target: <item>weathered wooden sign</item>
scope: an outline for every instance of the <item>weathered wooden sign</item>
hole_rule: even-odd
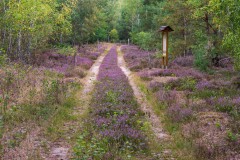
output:
[[[168,63],[168,44],[169,32],[175,31],[169,26],[162,26],[160,29],[160,30],[162,33],[162,54],[163,52],[162,59],[162,67],[163,69],[167,69]]]

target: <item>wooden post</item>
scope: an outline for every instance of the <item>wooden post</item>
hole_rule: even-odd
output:
[[[167,69],[168,63],[168,57],[169,53],[168,55],[169,39],[168,41],[169,37],[169,32],[173,31],[173,29],[171,27],[167,26],[162,26],[160,29],[160,30],[162,33],[162,54],[163,52],[162,59],[162,67],[163,69]]]
[[[166,68],[168,64],[168,32],[162,32],[162,43],[163,41],[162,45],[163,59],[163,68]]]

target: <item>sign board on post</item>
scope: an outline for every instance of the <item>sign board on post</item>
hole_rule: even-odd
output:
[[[163,41],[162,39],[163,43],[163,56],[166,56],[167,52],[167,33],[165,32],[164,31],[162,35],[163,37]]]
[[[168,63],[168,33],[174,31],[170,26],[162,26],[160,29],[160,30],[162,33],[162,46],[163,44],[162,49],[163,54],[162,57],[162,65],[163,69],[167,69]]]

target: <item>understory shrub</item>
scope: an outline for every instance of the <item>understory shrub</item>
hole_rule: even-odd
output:
[[[148,32],[141,32],[137,33],[132,33],[132,36],[131,34],[134,43],[141,47],[141,49],[147,50],[151,50],[153,46],[152,47],[153,38],[152,33]]]
[[[119,40],[119,35],[117,30],[116,29],[112,29],[109,34],[110,37],[112,42],[117,42],[115,41]]]
[[[202,71],[207,71],[209,66],[209,61],[205,52],[206,51],[202,49],[198,49],[194,52],[196,52],[194,55],[194,65]]]
[[[2,54],[1,53],[1,48],[0,51],[0,67],[4,66],[6,63],[7,59],[6,55]]]
[[[76,47],[68,46],[62,46],[58,47],[59,46],[55,47],[57,49],[57,53],[64,55],[68,55],[69,56],[73,55],[77,52],[77,48]]]

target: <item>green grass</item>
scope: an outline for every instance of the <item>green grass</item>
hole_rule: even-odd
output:
[[[11,148],[18,147],[21,142],[26,138],[26,135],[36,127],[42,127],[45,131],[45,135],[49,140],[53,141],[60,138],[64,138],[64,123],[69,121],[73,121],[77,119],[72,113],[73,111],[73,107],[76,106],[76,102],[75,93],[81,89],[80,84],[74,83],[67,84],[66,86],[63,86],[66,95],[62,95],[62,93],[58,89],[62,87],[57,84],[59,83],[50,83],[54,81],[50,81],[45,87],[43,92],[46,96],[42,102],[36,103],[32,100],[24,104],[16,105],[7,110],[7,111],[0,119],[0,136],[2,136],[6,130],[9,134],[9,138],[7,146]],[[0,146],[0,154],[2,150],[2,146]],[[60,101],[56,100],[60,98]],[[24,132],[21,131],[24,129]]]
[[[53,141],[60,138],[66,138],[65,136],[64,127],[64,123],[71,121],[73,121],[77,120],[77,116],[76,118],[72,113],[73,107],[76,106],[76,101],[75,99],[71,97],[72,98],[68,98],[62,106],[55,112],[53,117],[51,119],[46,127],[45,131],[46,137],[52,141]]]
[[[175,89],[179,91],[186,91],[184,90],[194,91],[196,88],[197,81],[194,78],[190,77],[186,77],[184,78],[183,78],[176,80],[170,82],[164,85],[164,88],[167,90],[171,90]]]
[[[192,93],[191,93],[190,97],[192,98],[205,99],[213,97],[219,97],[226,96],[233,97],[238,95],[239,93],[239,91],[233,88],[223,88],[219,89],[211,89],[197,90]]]
[[[185,139],[182,135],[182,131],[180,125],[180,124],[173,123],[166,115],[166,111],[167,107],[166,105],[159,102],[154,95],[154,93],[148,89],[146,84],[138,78],[138,80],[136,77],[136,82],[139,87],[144,94],[145,94],[148,101],[153,107],[155,114],[162,120],[164,127],[165,130],[169,133],[172,138],[172,140],[166,142],[162,142],[160,146],[158,145],[160,144],[153,144],[152,142],[150,143],[154,145],[152,146],[158,146],[158,150],[160,148],[161,150],[165,149],[169,149],[172,150],[173,157],[180,160],[194,160],[196,159],[194,155],[194,147],[191,140],[189,140]],[[157,143],[156,140],[155,143]],[[153,138],[152,141],[154,140]]]

